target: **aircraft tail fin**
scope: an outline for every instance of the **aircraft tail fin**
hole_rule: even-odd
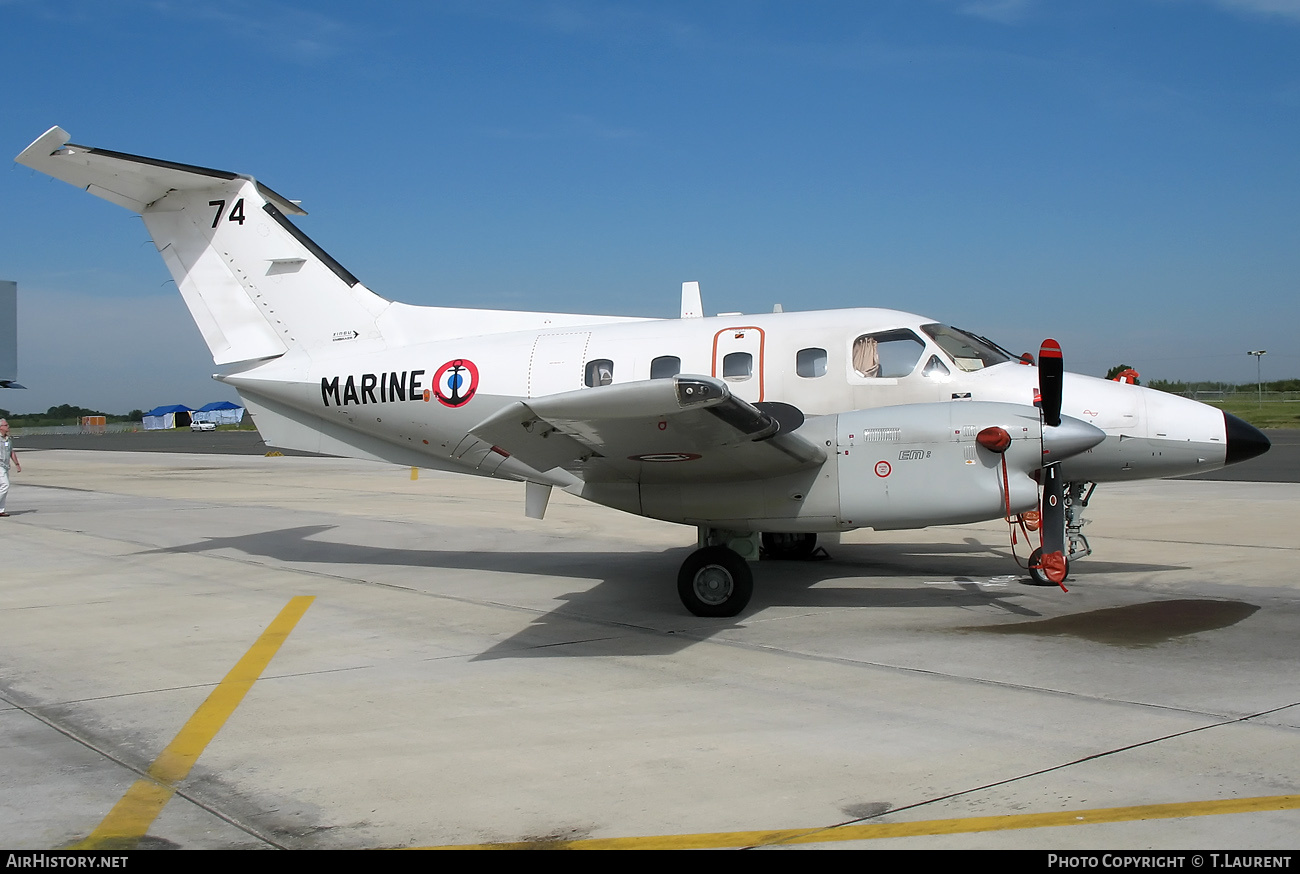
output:
[[[341,341],[382,338],[376,319],[390,303],[372,292],[288,220],[288,215],[306,215],[306,211],[249,176],[71,144],[67,132],[54,126],[19,155],[15,161],[141,214],[217,364],[273,358],[296,346],[315,347]]]

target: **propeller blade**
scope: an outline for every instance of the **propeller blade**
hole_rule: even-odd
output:
[[[1038,366],[1042,407],[1045,424],[1054,427],[1059,426],[1061,422],[1062,392],[1063,384],[1063,360],[1060,345],[1054,339],[1045,339],[1041,345]]]
[[[1046,579],[1065,588],[1063,583],[1068,571],[1065,555],[1065,529],[1064,484],[1059,462],[1043,467],[1042,512],[1042,535],[1041,568]]]
[[[1064,482],[1059,463],[1049,463],[1042,468],[1041,541],[1039,569],[1044,578],[1065,590],[1064,581],[1068,573],[1068,563],[1065,553],[1065,531]],[[1038,372],[1044,428],[1043,439],[1045,460],[1050,450],[1047,444],[1064,444],[1064,434],[1072,429],[1062,429],[1063,359],[1060,345],[1053,339],[1045,339],[1041,345],[1038,364]],[[1065,445],[1056,445],[1058,449],[1065,450]],[[1077,421],[1070,419],[1072,427]],[[1086,435],[1079,433],[1081,439]]]

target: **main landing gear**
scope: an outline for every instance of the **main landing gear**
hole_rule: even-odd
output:
[[[678,579],[678,592],[683,603],[690,612],[700,617],[729,617],[737,615],[747,604],[752,594],[752,574],[746,561],[726,546],[709,546],[694,552],[682,565]]]
[[[684,606],[694,615],[704,617],[731,617],[740,613],[752,597],[753,581],[747,558],[757,559],[759,554],[759,534],[749,532],[737,532],[700,526],[699,532],[699,548],[689,556],[680,569],[678,579],[678,592]]]
[[[817,534],[811,533],[742,532],[699,526],[699,548],[691,554],[680,568],[678,579],[678,592],[684,606],[694,615],[704,617],[731,617],[737,615],[747,606],[753,592],[753,579],[749,562],[764,558],[780,560],[806,560],[817,550]]]
[[[816,549],[817,543],[817,533],[786,533],[764,532],[761,538],[763,553],[768,558],[776,560],[801,560],[808,559]]]

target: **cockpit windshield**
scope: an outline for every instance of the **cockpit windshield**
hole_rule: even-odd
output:
[[[970,372],[979,370],[1012,360],[1013,356],[986,339],[953,327],[936,323],[922,325],[922,330],[950,357],[962,371]]]

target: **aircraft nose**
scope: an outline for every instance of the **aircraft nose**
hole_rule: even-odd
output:
[[[1268,451],[1272,442],[1258,429],[1234,415],[1224,413],[1227,446],[1226,451],[1225,464],[1232,464],[1254,458]]]

